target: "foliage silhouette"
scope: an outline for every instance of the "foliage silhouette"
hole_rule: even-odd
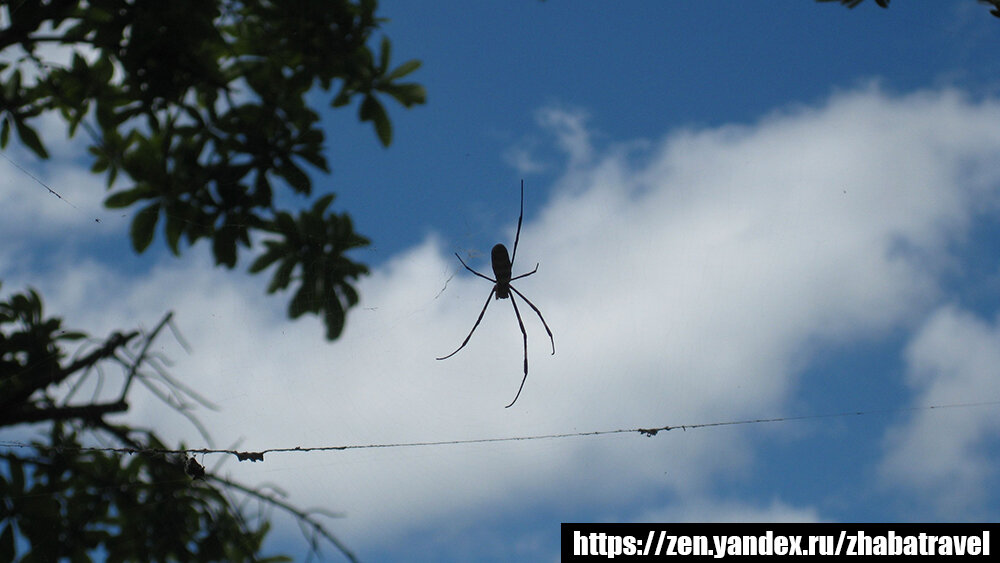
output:
[[[17,63],[0,63],[0,147],[6,147],[14,130],[21,142],[43,159],[49,155],[32,122],[44,113],[56,112],[65,120],[70,137],[82,127],[89,135],[93,172],[105,175],[109,189],[124,182],[104,200],[107,207],[135,209],[130,232],[133,248],[141,253],[151,246],[158,226],[174,255],[203,238],[210,239],[216,263],[233,269],[242,250],[252,251],[251,236],[257,232],[278,243],[269,247],[270,262],[281,261],[270,291],[298,285],[288,309],[292,318],[308,311],[323,316],[330,340],[340,335],[347,310],[357,302],[352,282],[369,270],[345,255],[350,249],[368,245],[345,214],[328,213],[319,204],[295,217],[275,207],[274,189],[284,187],[304,197],[313,193],[313,182],[306,169],[329,173],[318,113],[307,104],[306,95],[316,89],[333,93],[330,105],[342,108],[359,98],[359,120],[372,122],[379,142],[388,147],[393,131],[381,97],[386,96],[408,108],[426,101],[423,86],[400,81],[421,65],[413,60],[392,68],[390,40],[382,37],[377,53],[368,45],[379,25],[375,0],[308,0],[292,3],[222,0],[176,0],[169,2],[131,2],[124,0],[52,0],[48,3],[4,0],[10,25],[0,32],[0,49]],[[71,62],[63,67],[45,58],[55,48],[72,51]],[[314,263],[302,263],[302,255],[318,258]]]
[[[377,142],[389,146],[393,132],[384,100],[393,99],[406,109],[425,102],[424,87],[402,80],[421,65],[412,60],[393,67],[389,39],[375,40],[381,23],[375,0],[306,0],[290,3],[261,0],[179,0],[168,2],[121,0],[0,0],[0,54],[0,149],[14,138],[41,158],[50,156],[37,122],[45,114],[58,114],[71,137],[84,130],[93,173],[104,175],[109,192],[105,207],[132,211],[130,241],[138,254],[149,248],[159,233],[174,256],[203,239],[210,241],[216,264],[234,269],[244,253],[252,254],[251,274],[275,267],[268,293],[290,289],[289,317],[312,313],[323,317],[328,340],[341,335],[348,310],[359,301],[353,283],[369,270],[347,254],[368,244],[347,215],[328,210],[335,196],[325,188],[302,210],[278,208],[274,192],[284,190],[306,199],[314,196],[314,179],[330,172],[317,110],[307,104],[307,96],[326,91],[331,107],[357,106],[359,120],[372,123]],[[298,520],[314,552],[322,539],[353,561],[354,556],[316,517],[326,512],[301,510],[276,495],[219,477],[191,459],[149,451],[166,449],[154,432],[112,422],[110,416],[128,411],[132,389],[141,386],[166,402],[202,430],[190,407],[210,404],[169,374],[149,346],[171,319],[168,313],[152,331],[114,332],[98,343],[81,332],[64,330],[60,319],[45,316],[40,295],[30,288],[0,301],[0,428],[30,425],[37,435],[32,448],[0,452],[0,560],[88,560],[96,555],[109,561],[222,560],[279,561],[259,553],[269,526],[263,512],[247,511],[247,500],[288,512]],[[101,388],[108,365],[121,367],[121,388],[110,398],[106,390],[81,400],[82,389]],[[79,448],[96,442],[144,452],[125,457],[120,453]]]
[[[325,511],[304,511],[276,496],[206,472],[194,459],[158,452],[167,448],[154,432],[112,423],[105,417],[128,410],[129,388],[137,381],[187,417],[195,403],[212,406],[167,374],[156,355],[149,353],[150,346],[172,317],[168,313],[151,332],[113,333],[97,345],[82,332],[64,330],[60,319],[45,316],[38,292],[30,290],[0,302],[0,427],[47,422],[43,437],[33,442],[26,455],[14,450],[0,452],[5,468],[0,474],[0,560],[89,560],[97,550],[107,555],[107,561],[226,560],[285,561],[281,556],[266,558],[260,555],[263,540],[270,526],[262,510],[252,515],[232,501],[232,492],[291,513],[308,533],[311,547],[318,551],[318,539],[326,539],[352,561],[356,558],[316,517]],[[109,399],[96,391],[89,400],[75,400],[77,393],[95,373],[104,381],[107,365],[119,365],[122,375],[119,396]],[[134,454],[81,448],[84,441],[113,444]],[[78,357],[69,358],[62,344],[83,340]],[[16,545],[27,545],[28,551],[18,555]]]
[[[1000,17],[1000,0],[978,0],[979,3],[993,7],[989,12],[996,17]],[[838,2],[852,9],[861,4],[865,0],[815,0],[818,2]],[[890,0],[875,0],[877,5],[883,8],[888,8],[889,6]]]

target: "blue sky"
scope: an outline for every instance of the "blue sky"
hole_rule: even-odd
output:
[[[295,503],[346,513],[329,527],[364,560],[558,560],[560,521],[962,521],[999,519],[997,405],[927,410],[923,406],[1000,401],[1000,81],[1000,22],[975,2],[900,1],[885,11],[868,1],[855,10],[809,2],[525,2],[387,2],[380,3],[397,63],[415,57],[425,64],[413,77],[428,89],[428,105],[408,111],[393,107],[394,144],[385,150],[349,110],[326,114],[332,176],[317,179],[374,245],[357,255],[373,267],[341,341],[326,344],[319,321],[285,319],[286,297],[265,297],[266,279],[212,268],[207,249],[197,245],[178,262],[160,247],[138,258],[127,250],[128,218],[100,209],[103,179],[89,175],[83,146],[62,139],[59,122],[45,122],[54,158],[42,164],[13,144],[4,153],[60,192],[71,205],[54,198],[8,162],[0,159],[0,275],[6,293],[30,285],[40,288],[51,311],[93,334],[139,325],[150,327],[169,309],[194,350],[189,354],[164,338],[161,351],[176,361],[172,372],[222,407],[201,415],[219,448],[242,440],[241,449],[475,439],[865,411],[866,415],[660,433],[446,446],[271,455],[263,465],[224,461],[218,471],[250,483],[274,483]],[[539,319],[521,306],[529,336],[530,374],[518,404],[504,410],[521,380],[521,337],[508,303],[494,302],[467,348],[443,363],[433,359],[453,350],[473,325],[490,285],[466,272],[452,255],[457,251],[483,272],[491,245],[514,239],[520,178],[525,180],[525,216],[514,274],[540,263],[538,273],[515,284],[541,309],[556,338],[553,357]],[[195,447],[204,445],[194,428],[150,397],[136,396],[129,417]],[[274,549],[302,549],[295,524],[275,516]]]

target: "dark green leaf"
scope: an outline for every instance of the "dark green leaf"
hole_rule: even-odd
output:
[[[289,184],[294,190],[300,193],[308,194],[311,189],[311,182],[308,176],[297,166],[290,162],[288,162],[279,168],[278,172]]]
[[[326,338],[329,340],[334,340],[340,336],[343,330],[345,322],[345,313],[338,299],[334,297],[327,300],[327,304],[324,316],[324,320],[326,327]]]
[[[348,306],[352,306],[356,305],[359,301],[359,296],[356,290],[350,284],[345,283],[341,286],[348,305]]]
[[[389,64],[391,49],[391,45],[389,40],[387,37],[383,36],[381,43],[381,48],[379,68],[379,73],[383,74],[387,71]]]
[[[107,169],[109,165],[109,161],[107,159],[99,158],[92,164],[91,169],[90,169],[92,173],[99,173],[103,172]]]
[[[159,214],[160,206],[157,202],[148,206],[137,213],[132,222],[130,232],[133,247],[138,253],[142,253],[150,244],[153,240],[155,229]]]
[[[392,138],[392,131],[391,124],[387,115],[381,105],[380,103],[378,106],[378,111],[375,116],[374,120],[376,131],[383,146],[387,147],[391,144]]]
[[[63,41],[76,42],[84,40],[91,29],[89,22],[82,22],[74,26],[73,26],[66,30],[63,36]],[[74,66],[76,62],[74,59]]]
[[[311,212],[302,214],[299,220],[300,230],[307,239],[309,245],[315,245],[317,241],[324,240],[326,233],[326,226],[321,212],[314,208]]]
[[[278,232],[283,233],[287,239],[297,235],[298,229],[294,219],[288,212],[280,212],[276,214],[274,222]]]
[[[395,80],[403,77],[419,69],[422,65],[421,61],[417,60],[410,60],[393,70],[390,74],[386,76],[386,80],[389,81]]]
[[[294,259],[288,257],[282,261],[276,270],[272,279],[267,289],[267,293],[271,294],[280,289],[286,288],[289,284],[291,280],[291,276],[297,263]]]
[[[22,515],[32,520],[54,522],[58,522],[60,518],[58,501],[54,497],[45,494],[44,486],[38,485],[27,492],[32,497],[30,502],[27,501],[18,503]]]
[[[76,132],[85,115],[85,107],[84,110],[76,113],[72,115],[65,115],[69,125],[68,137],[72,138],[75,137]]]
[[[14,462],[9,462],[8,469],[11,475],[10,484],[11,489],[10,492],[13,499],[23,495],[25,484],[25,478],[22,464],[20,461]]]
[[[15,118],[14,123],[19,137],[22,143],[32,150],[36,155],[43,159],[47,159],[49,156],[36,132],[32,128],[25,124],[22,120]]]
[[[294,319],[299,317],[309,311],[310,302],[312,297],[311,293],[307,289],[308,280],[304,280],[290,302],[288,311],[289,317]]]
[[[342,107],[350,103],[351,95],[350,97],[350,92],[345,90],[338,93],[338,95],[333,99],[331,103],[331,107]]]
[[[426,102],[426,93],[423,87],[417,84],[407,83],[403,84],[385,86],[381,90],[390,95],[402,105],[408,108],[418,104],[422,104]]]
[[[253,274],[258,273],[270,267],[273,263],[281,258],[281,254],[278,251],[278,246],[276,245],[261,255],[253,262],[248,271]]]
[[[235,266],[237,258],[236,246],[237,234],[237,228],[227,225],[225,225],[214,234],[213,243],[213,251],[217,264],[232,268]]]
[[[317,199],[314,203],[311,209],[311,213],[317,215],[322,216],[326,209],[335,198],[336,194],[334,193],[329,193]]]
[[[325,172],[329,172],[329,166],[325,157],[317,151],[300,151],[297,156],[299,156],[317,168]]]
[[[391,124],[382,104],[373,96],[367,96],[363,102],[360,109],[360,118],[364,121],[373,121],[378,136],[382,144],[387,147],[391,144],[392,136]]]
[[[14,543],[13,524],[9,519],[0,536],[0,560],[7,561],[15,561],[15,557],[16,553]]]
[[[166,215],[165,235],[171,252],[176,256],[180,256],[179,242],[184,229],[185,222],[174,213]]]
[[[155,194],[146,186],[137,186],[132,189],[113,193],[105,201],[105,207],[112,209],[124,208],[131,205],[141,199],[154,197]]]
[[[262,205],[271,205],[273,193],[271,185],[266,174],[264,173],[258,172],[254,182],[254,199]]]
[[[87,333],[76,331],[62,332],[58,337],[63,340],[77,340],[85,338],[88,336]]]
[[[9,100],[16,100],[21,98],[21,71],[19,69],[14,71],[8,81],[3,86],[3,97]]]
[[[379,104],[373,95],[366,95],[359,108],[359,118],[363,121],[371,121],[375,112],[374,107]]]

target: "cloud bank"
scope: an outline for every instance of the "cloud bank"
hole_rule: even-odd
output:
[[[976,221],[995,221],[1000,163],[1000,101],[974,101],[952,89],[895,96],[873,87],[837,93],[821,103],[781,110],[751,123],[670,132],[660,139],[599,147],[584,115],[558,107],[540,111],[539,123],[567,159],[546,200],[529,176],[527,204],[543,208],[522,228],[515,275],[540,264],[537,274],[514,283],[541,309],[555,335],[557,355],[549,356],[546,332],[528,307],[520,308],[529,334],[530,374],[518,404],[505,410],[521,379],[522,339],[508,302],[494,301],[466,349],[444,362],[433,359],[455,349],[473,325],[490,285],[464,271],[445,236],[433,235],[377,267],[359,286],[362,298],[339,342],[327,344],[316,321],[288,322],[280,299],[264,298],[263,281],[215,270],[201,248],[182,261],[165,261],[138,275],[125,275],[101,257],[78,255],[40,273],[17,268],[10,252],[0,253],[0,264],[16,272],[4,288],[28,281],[41,288],[52,310],[93,332],[154,322],[169,308],[194,349],[190,356],[165,339],[160,349],[176,361],[171,371],[222,407],[201,416],[220,447],[242,440],[241,449],[470,439],[712,422],[786,414],[801,390],[801,376],[818,350],[881,341],[896,330],[911,335],[904,359],[913,397],[892,397],[890,407],[973,401],[997,396],[998,329],[972,312],[945,305],[957,290],[943,282],[947,273],[963,267],[959,253]],[[635,435],[269,456],[264,464],[226,462],[220,470],[251,483],[276,482],[296,501],[348,514],[330,527],[360,552],[394,549],[417,531],[459,528],[481,535],[504,528],[528,542],[535,532],[517,524],[543,513],[551,520],[681,518],[830,520],[817,506],[791,504],[777,491],[751,492],[756,474],[774,467],[756,449],[782,429],[747,427],[666,433],[651,439]],[[997,409],[918,412],[884,436],[884,457],[873,477],[901,495],[926,497],[926,519],[947,518],[977,503],[974,492],[995,474],[996,444],[984,446]],[[128,417],[192,445],[202,445],[192,427],[153,400],[137,398]],[[0,200],[18,202],[23,185],[5,167]],[[4,230],[29,238],[45,236],[25,224],[14,227],[3,210]],[[514,148],[520,161],[535,163],[529,149]],[[513,239],[514,217],[499,240]],[[733,483],[744,483],[747,495],[733,494]],[[469,265],[488,271],[481,257]],[[44,218],[55,229],[61,217]]]

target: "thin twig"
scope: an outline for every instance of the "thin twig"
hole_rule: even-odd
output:
[[[266,502],[283,510],[295,516],[299,522],[306,522],[312,527],[312,531],[320,535],[339,549],[349,560],[354,562],[358,561],[355,555],[337,538],[312,516],[313,513],[327,513],[316,510],[308,512],[301,510],[290,504],[280,499],[226,478],[209,474],[208,478]]]
[[[139,366],[143,361],[146,354],[151,344],[165,324],[169,321],[173,314],[170,310],[157,325],[154,329],[145,339],[145,341],[139,352],[138,356],[135,358],[127,376],[126,381],[121,394],[121,399],[124,400],[132,381],[135,377]]]

